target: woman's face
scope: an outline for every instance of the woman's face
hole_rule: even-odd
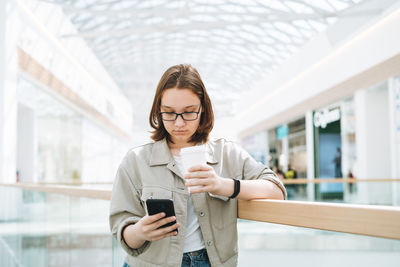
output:
[[[182,116],[178,116],[175,121],[163,121],[164,126],[170,136],[172,141],[176,144],[184,143],[186,144],[194,133],[195,133],[199,125],[201,114],[201,110],[200,106],[201,102],[198,96],[189,89],[182,89],[172,88],[164,91],[161,100],[161,106],[160,108],[161,112],[173,112],[177,113],[190,112],[198,112],[200,107],[200,113],[198,115],[197,119],[191,121],[187,121],[183,120]]]

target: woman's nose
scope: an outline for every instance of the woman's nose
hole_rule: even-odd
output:
[[[181,126],[185,124],[185,122],[182,117],[182,115],[179,115],[175,121],[175,126]]]

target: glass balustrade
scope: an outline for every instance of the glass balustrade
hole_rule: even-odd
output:
[[[400,240],[396,240],[320,230],[267,223],[243,220],[239,220],[238,226],[239,246],[239,267],[245,267],[249,266],[256,267],[274,266],[285,267],[309,267],[313,266],[334,267],[340,266],[343,267],[357,266],[370,267],[382,266],[389,267],[395,267],[399,266],[400,260]]]
[[[109,201],[105,200],[70,196],[60,194],[39,192],[10,187],[0,186],[0,266],[10,267],[17,266],[27,267],[46,266],[122,266],[125,255],[118,242],[111,237],[108,224]],[[373,266],[397,266],[400,261],[400,240],[395,240],[304,228],[244,220],[239,219],[238,225],[239,241],[239,266],[243,267],[272,266],[308,266],[352,266],[356,264],[364,267]],[[362,203],[358,197],[350,198],[346,192],[350,192],[347,188],[343,199],[326,199],[322,201],[368,204],[374,204],[374,189],[381,183],[358,183],[352,193],[368,192],[366,198],[370,203]],[[379,193],[384,194],[394,191],[392,188]],[[359,188],[365,185],[368,191]],[[104,189],[108,186],[93,186]],[[307,196],[298,200],[307,200]],[[381,185],[386,186],[386,182]]]
[[[112,266],[112,239],[110,235],[108,224],[109,201],[105,200],[75,197],[59,194],[38,192],[0,186],[1,209],[0,214],[0,266],[8,267],[17,266],[35,267],[50,266],[102,266],[107,267]]]
[[[361,181],[354,183],[350,183],[343,180],[344,182],[335,183],[327,182],[301,184],[284,184],[288,192],[288,200],[308,201],[333,202],[370,205],[383,205],[400,206],[400,182],[398,181],[371,182],[365,181]]]

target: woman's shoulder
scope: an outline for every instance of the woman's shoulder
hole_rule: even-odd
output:
[[[127,151],[120,164],[120,168],[124,168],[128,170],[130,170],[139,164],[140,165],[148,165],[150,161],[151,153],[155,142],[154,141],[150,141],[146,143],[135,147],[131,148]]]
[[[242,150],[241,146],[239,145],[237,141],[226,139],[228,138],[220,137],[211,137],[208,142],[212,147],[217,149],[220,148],[226,150]]]
[[[141,157],[151,152],[153,147],[155,143],[155,141],[149,141],[145,143],[144,144],[133,147],[129,149],[126,155],[126,157],[137,157],[137,156]]]

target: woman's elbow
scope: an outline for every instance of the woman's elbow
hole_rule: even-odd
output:
[[[272,185],[272,190],[270,190],[271,194],[270,199],[279,200],[285,200],[285,192],[277,185],[273,183],[271,183]]]

